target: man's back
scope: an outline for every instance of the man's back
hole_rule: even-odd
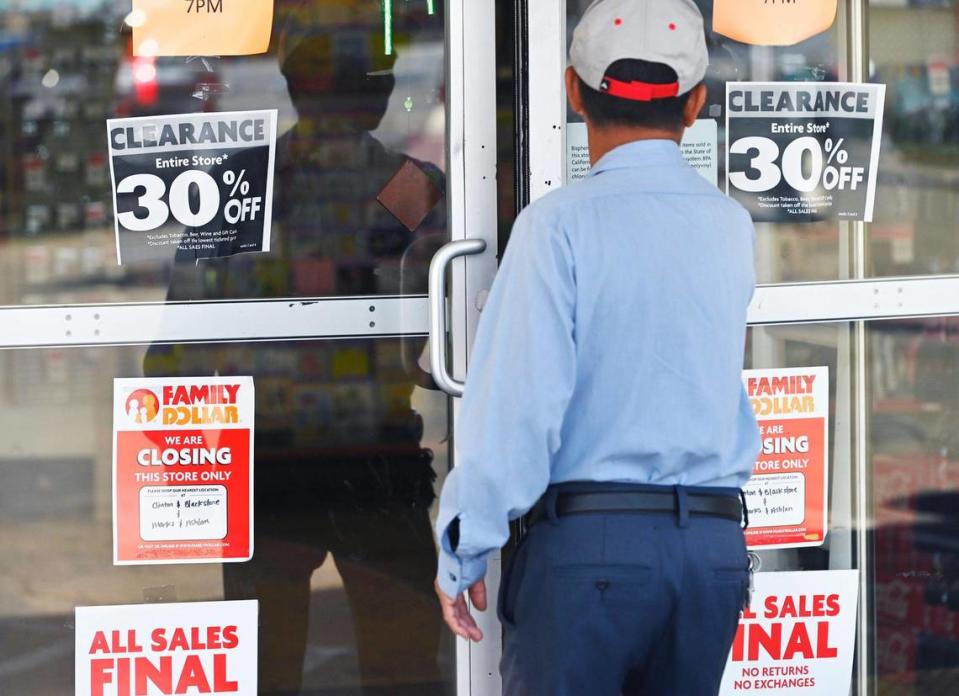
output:
[[[463,504],[516,517],[526,512],[547,486],[573,480],[738,488],[748,479],[759,444],[756,422],[740,381],[747,307],[753,290],[752,225],[746,212],[687,167],[675,142],[650,140],[629,143],[608,153],[584,181],[554,193],[529,206],[518,218],[499,273],[483,313],[473,350],[456,434],[458,459],[451,477],[457,487],[471,491],[469,503],[449,496],[441,508],[439,525],[461,513]],[[458,541],[462,555],[478,555],[509,534],[505,518],[484,513]]]
[[[675,142],[652,140],[623,145],[602,158],[588,178],[534,203],[526,214],[531,220],[518,234],[555,237],[568,251],[575,282],[574,331],[576,380],[560,436],[562,441],[553,458],[551,481],[594,480],[599,470],[603,479],[659,484],[741,486],[748,478],[758,444],[753,417],[739,378],[744,342],[746,311],[755,282],[752,261],[753,228],[747,212],[686,165]]]

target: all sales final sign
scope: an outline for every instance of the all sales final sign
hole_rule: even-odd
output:
[[[743,611],[723,677],[719,696],[740,696],[744,694],[765,694],[771,696],[833,696],[849,693],[855,644],[859,589],[859,573],[855,570],[756,573],[751,606]]]
[[[75,696],[155,696],[167,694],[193,694],[254,696],[257,692],[257,654],[258,602],[253,600],[94,607],[78,607],[75,612]]]
[[[115,379],[114,391],[114,564],[182,563],[244,561],[252,558],[254,386],[251,376],[167,379]]]

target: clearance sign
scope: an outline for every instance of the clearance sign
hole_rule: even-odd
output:
[[[252,557],[254,387],[252,377],[172,379],[116,379],[114,386],[114,458],[113,462],[114,564],[137,564],[246,561]]]
[[[155,696],[165,694],[195,694],[253,696],[257,693],[257,654],[258,602],[253,600],[75,608],[75,696]]]
[[[771,573],[759,573],[754,577],[755,588],[750,608],[743,611],[723,677],[719,696],[739,696],[743,694],[774,694],[778,696],[830,696],[849,693],[855,641],[855,629],[858,605],[858,570],[833,570]]]
[[[828,473],[827,449],[828,405],[828,367],[744,370],[743,382],[759,424],[762,444],[751,478],[744,488],[749,517],[749,526],[746,531],[747,546],[752,549],[790,548],[823,545],[827,531],[827,495]]]

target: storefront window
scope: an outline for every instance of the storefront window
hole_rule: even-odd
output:
[[[825,82],[854,83],[842,87],[875,100],[885,88],[882,125],[877,129],[879,112],[863,108],[858,126],[792,114],[802,128],[832,129],[821,142],[822,165],[856,167],[866,163],[877,174],[873,215],[836,210],[798,222],[764,222],[771,216],[744,202],[756,221],[756,272],[760,287],[749,310],[754,321],[747,340],[744,382],[753,390],[763,432],[763,447],[745,498],[760,520],[746,540],[778,534],[762,523],[804,533],[784,544],[753,545],[761,572],[796,571],[808,578],[858,578],[860,604],[843,647],[856,650],[851,693],[938,694],[956,691],[959,650],[954,613],[959,608],[954,515],[952,375],[958,371],[950,347],[957,329],[949,315],[959,312],[948,275],[959,274],[959,250],[953,233],[957,218],[957,32],[959,6],[952,0],[872,0],[868,3],[695,0],[704,15],[710,59],[706,80],[710,95],[700,118],[717,132],[715,182],[723,190],[728,171],[737,172],[736,153],[727,160],[727,141],[743,137],[725,108],[728,83]],[[532,101],[530,188],[540,195],[552,189],[562,161],[567,184],[588,171],[582,119],[565,108],[565,160],[556,159],[558,137],[542,134],[562,118],[550,91],[529,85],[539,99]],[[759,677],[815,678],[822,693],[846,693],[846,675],[816,673],[815,664],[790,659],[759,663]],[[809,525],[811,513],[822,513],[809,498],[809,466],[825,463],[826,535]],[[539,79],[555,71],[557,50],[551,40],[530,36],[530,68]],[[808,193],[826,197],[839,188],[808,172],[817,171],[816,148],[809,145],[792,173],[809,174]],[[589,0],[565,2],[566,49]],[[754,689],[744,662],[736,663],[734,650],[732,676],[741,686],[724,685],[723,694]],[[848,136],[870,120],[872,155]],[[758,493],[756,481],[777,458],[783,471]],[[531,21],[556,21],[546,10],[530,10]],[[747,89],[789,92],[800,87],[751,85]],[[770,121],[754,129],[753,135],[779,134]],[[885,276],[940,276],[899,282]],[[882,282],[828,283],[880,277]],[[768,585],[796,579],[767,576]],[[818,452],[818,429],[824,426],[823,448]],[[916,314],[924,319],[888,318]]]
[[[959,26],[959,5],[948,0],[932,0],[928,2],[897,2],[889,0],[872,0],[869,4],[869,58],[870,80],[887,84],[885,119],[875,221],[868,228],[868,274],[878,276],[891,276],[959,273],[959,244],[955,232],[959,215]]]
[[[74,691],[75,607],[255,599],[259,602],[258,694],[327,693],[450,694],[469,670],[494,678],[496,646],[474,646],[457,682],[454,641],[442,624],[433,595],[435,498],[448,471],[453,409],[424,370],[427,269],[436,250],[449,239],[451,222],[465,217],[448,188],[462,141],[449,148],[446,116],[458,107],[446,82],[450,48],[463,38],[447,36],[447,10],[440,0],[276,0],[262,49],[247,55],[169,55],[142,45],[140,3],[19,1],[0,6],[0,308],[6,308],[0,369],[0,693],[65,694]],[[949,318],[862,320],[879,306],[870,295],[846,322],[753,326],[747,338],[746,371],[822,378],[820,461],[827,523],[788,548],[755,548],[760,572],[856,569],[862,578],[854,687],[864,694],[948,694],[959,689],[959,522],[955,518],[959,321]],[[871,277],[959,274],[959,4],[954,0],[886,0],[822,2],[808,25],[744,21],[745,0],[695,0],[705,18],[710,59],[702,123],[714,134],[715,184],[724,189],[727,168],[726,87],[731,82],[851,82],[859,53],[868,58],[857,76],[886,87],[874,220],[864,224],[832,218],[756,224],[756,271],[760,284],[797,283]],[[247,562],[125,566],[113,564],[115,378],[251,377],[255,387],[253,459],[254,552]],[[268,252],[221,255],[155,240],[183,240],[199,224],[208,179],[239,217],[259,211],[252,154],[239,152],[240,163],[192,165],[177,215],[166,189],[164,221],[118,243],[115,214],[144,220],[143,189],[116,195],[117,173],[108,143],[107,119],[209,116],[276,109]],[[526,65],[511,54],[561,51],[591,0],[566,0],[566,35],[522,26],[528,3],[496,3],[496,131],[496,161],[464,164],[463,189],[497,178],[501,251],[529,183],[528,138],[554,123],[527,123]],[[146,322],[108,348],[77,344],[113,341],[66,311],[54,321],[44,311],[66,305],[157,304],[151,317],[187,306],[218,320],[191,330],[197,343],[154,337]],[[289,334],[246,325],[249,306],[305,307],[327,298],[353,298],[340,316],[315,327],[302,318],[285,320]],[[479,307],[490,278],[470,275],[470,297],[451,297],[451,308]],[[570,148],[584,131],[580,116],[567,112],[567,180],[573,167]],[[400,328],[388,331],[377,303],[396,299]],[[70,347],[26,348],[28,335]],[[451,361],[463,367],[465,347]]]
[[[825,30],[788,46],[751,45],[743,42],[751,38],[731,31],[727,25],[725,30],[736,34],[741,41],[715,31],[716,21],[722,25],[725,17],[735,10],[735,3],[726,3],[716,17],[713,0],[696,0],[705,20],[710,60],[706,81],[709,92],[708,101],[700,118],[715,121],[717,130],[716,153],[718,162],[716,182],[722,189],[725,181],[725,115],[726,83],[736,81],[843,81],[849,79],[846,61],[845,2],[840,0],[834,22],[823,22]],[[849,251],[852,235],[850,224],[827,219],[803,224],[757,224],[756,266],[759,283],[818,281],[848,278],[851,271]],[[587,0],[567,0],[567,45],[582,14],[591,2]],[[577,123],[583,120],[570,110],[567,122]]]
[[[65,694],[74,692],[74,607],[153,603],[160,618],[163,603],[259,599],[259,694],[322,693],[446,694],[455,680],[452,636],[444,631],[432,588],[436,560],[431,526],[435,497],[449,468],[447,399],[438,392],[416,387],[404,359],[406,338],[349,341],[141,346],[114,348],[19,350],[0,352],[0,439],[3,443],[0,471],[0,556],[4,570],[0,590],[0,672],[4,694]],[[254,558],[249,562],[116,567],[111,560],[113,378],[212,374],[223,375],[255,375]],[[422,348],[423,338],[412,338],[413,352]]]
[[[0,268],[0,533],[0,693],[81,693],[73,677],[100,653],[114,659],[137,641],[73,648],[83,634],[79,612],[142,604],[126,613],[160,621],[172,604],[215,603],[225,622],[240,605],[256,607],[255,644],[229,656],[255,663],[258,679],[242,681],[242,693],[450,694],[458,684],[453,636],[443,627],[433,588],[437,554],[432,529],[436,496],[452,463],[450,401],[427,372],[427,270],[436,250],[450,239],[450,202],[456,190],[464,218],[464,133],[489,132],[489,152],[498,144],[483,117],[462,117],[456,147],[448,147],[447,113],[461,108],[446,80],[452,60],[495,64],[492,45],[465,48],[463,34],[446,35],[465,13],[450,17],[442,0],[276,0],[252,3],[136,1],[5,2],[0,9]],[[232,466],[223,443],[249,443],[251,502],[214,489],[231,471],[218,468],[203,491],[183,490],[181,465]],[[250,395],[249,439],[215,428],[178,434],[136,432],[150,447],[123,451],[115,428],[239,422],[227,399],[242,384]],[[126,516],[118,471],[132,466],[136,515]],[[462,327],[450,321],[450,369],[460,371]],[[260,220],[261,239],[233,240],[230,225]],[[223,625],[206,624],[208,649],[229,642]],[[232,511],[249,503],[249,515],[242,518],[235,552]],[[512,143],[508,113],[501,149],[508,174]],[[225,503],[226,517],[182,512]],[[145,679],[170,680],[156,663]],[[505,13],[494,26],[506,36],[511,17]]]
[[[21,305],[240,298],[424,294],[426,266],[434,250],[447,238],[445,190],[444,18],[442,1],[392,3],[388,24],[379,1],[344,2],[277,0],[266,52],[247,56],[174,56],[136,51],[135,34],[144,21],[129,5],[80,2],[7,3],[0,11],[0,159],[0,305]],[[182,169],[194,177],[191,215],[173,211],[135,233],[121,226],[122,244],[115,239],[111,174],[123,177],[107,147],[107,119],[246,111],[277,109],[273,188],[257,192],[267,170],[221,163]],[[158,245],[158,237],[185,238],[211,196],[221,202],[217,220],[233,222],[245,209],[226,210],[226,201],[245,196],[247,217],[273,207],[270,252],[204,259],[215,252]],[[120,212],[146,217],[142,189],[119,195]],[[187,267],[193,282],[187,295],[169,287],[169,277]],[[212,192],[197,193],[197,180],[204,177]],[[174,207],[172,183],[161,199]],[[161,149],[155,155],[169,159],[177,153]]]
[[[866,606],[874,620],[869,638],[875,647],[875,685],[879,693],[944,694],[959,689],[959,524],[956,501],[959,490],[957,376],[959,372],[959,322],[954,318],[873,322],[868,324],[870,426],[869,430],[872,519],[872,602]]]
[[[816,570],[858,567],[857,558],[865,558],[864,581],[865,644],[869,693],[949,694],[959,682],[959,634],[957,627],[959,572],[955,497],[959,480],[955,472],[956,376],[959,372],[959,325],[953,318],[874,321],[862,324],[866,337],[865,393],[868,403],[866,469],[857,471],[854,430],[856,397],[854,348],[855,324],[817,324],[751,328],[747,344],[747,368],[829,368],[828,444],[825,452],[829,463],[829,533],[824,544],[812,548],[759,551],[761,571]],[[862,518],[858,517],[857,491],[864,482],[868,493]]]
[[[953,233],[957,216],[959,105],[959,67],[957,63],[957,5],[949,0],[918,1],[872,0],[868,7],[868,80],[887,86],[874,220],[867,228],[867,276],[891,276],[959,273],[959,249]],[[830,29],[793,45],[778,47],[749,45],[719,32],[726,31],[745,42],[749,38],[729,29],[728,4],[718,7],[712,0],[698,0],[707,25],[711,65],[706,79],[711,93],[703,118],[716,118],[723,143],[725,83],[731,81],[849,81],[846,59],[852,48],[846,39],[846,2],[839,2],[835,21]],[[848,278],[851,272],[852,224],[827,220],[799,225],[757,224],[757,274],[762,283],[799,282]],[[567,30],[570,34],[589,2],[568,0]],[[570,123],[581,120],[570,112]]]
[[[852,326],[848,324],[810,324],[793,326],[754,327],[749,329],[745,364],[748,372],[758,370],[764,375],[782,378],[790,368],[807,368],[811,374],[818,369],[823,371],[829,387],[823,390],[826,400],[824,404],[817,404],[810,414],[826,420],[824,448],[814,445],[793,455],[810,460],[811,465],[803,469],[806,482],[813,481],[819,466],[825,470],[825,496],[828,502],[826,535],[823,544],[771,551],[756,547],[761,571],[820,570],[855,568],[855,512],[851,486],[856,477],[851,426],[854,400],[850,365]],[[757,413],[761,424],[776,420],[779,409],[770,408],[768,414]],[[814,494],[807,482],[804,497],[808,502]],[[808,524],[815,513],[807,507],[804,513]]]

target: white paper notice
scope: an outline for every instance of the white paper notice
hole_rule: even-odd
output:
[[[572,183],[584,179],[588,174],[591,167],[589,154],[587,130],[586,124],[581,122],[568,122],[567,126],[566,139],[567,144],[566,173],[566,184]]]
[[[702,177],[714,185],[718,186],[718,165],[717,156],[718,130],[717,121],[710,119],[701,119],[685,131],[681,146],[684,157],[688,164],[698,171]],[[566,183],[572,183],[586,177],[591,169],[586,123],[567,123],[567,161]]]
[[[743,488],[748,508],[749,525],[745,532],[748,548],[753,549],[789,548],[822,545],[828,532],[828,450],[829,380],[828,366],[812,367],[744,370],[743,383],[757,418],[762,444],[754,464],[752,477]]]
[[[204,563],[247,562],[253,555],[253,445],[255,388],[252,377],[152,378],[115,379],[114,389],[114,564]]]
[[[227,489],[223,486],[202,486],[196,487],[174,486],[151,486],[140,489],[140,536],[145,541],[187,540],[198,539],[224,539],[227,534]]]
[[[720,695],[763,694],[770,696],[833,696],[849,693],[856,638],[855,630],[858,605],[858,570],[832,570],[765,573],[757,573],[751,607],[743,611],[723,677]]]
[[[754,516],[762,518],[756,522],[765,527],[780,527],[800,524],[804,519],[806,494],[805,487],[805,478],[802,474],[788,473],[757,476],[752,477],[743,488],[744,493],[750,506],[750,518],[751,524]]]
[[[77,607],[75,614],[75,696],[128,696],[132,694],[200,694],[242,696],[253,696],[257,693],[258,601],[251,600],[91,607]]]

